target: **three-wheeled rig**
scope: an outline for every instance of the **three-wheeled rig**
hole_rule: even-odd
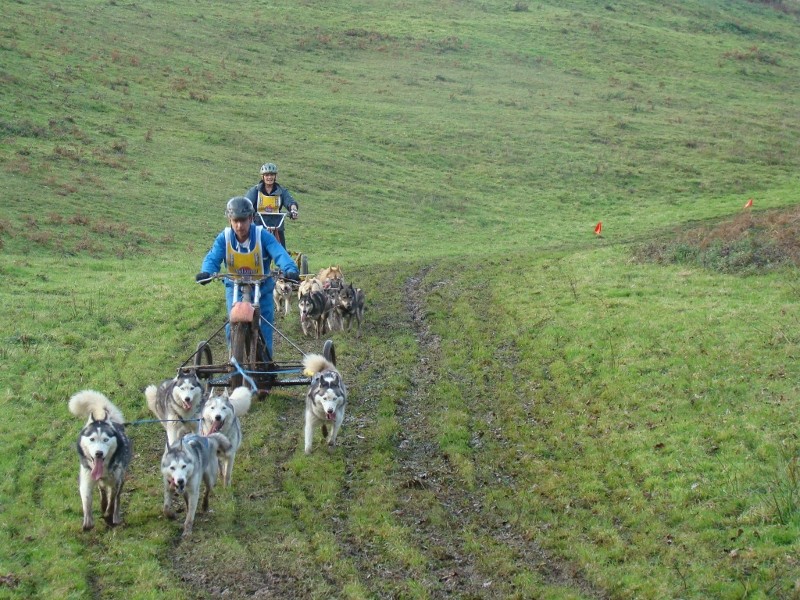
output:
[[[260,395],[266,394],[274,387],[309,385],[311,378],[305,375],[301,357],[305,354],[297,345],[261,315],[259,305],[262,284],[278,274],[274,273],[257,276],[220,273],[209,279],[225,279],[233,282],[233,305],[227,320],[206,340],[199,342],[195,351],[178,369],[179,373],[193,371],[211,387],[227,387],[231,389],[246,384]],[[282,346],[290,346],[297,351],[299,357],[292,360],[277,360],[269,351],[263,338],[260,325],[263,319],[283,341]],[[325,340],[321,353],[327,359],[336,365],[336,355],[333,340]],[[215,363],[212,350],[215,347],[227,349],[228,358],[225,362]]]

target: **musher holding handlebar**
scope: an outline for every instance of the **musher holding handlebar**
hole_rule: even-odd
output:
[[[268,213],[278,213],[285,209],[292,220],[298,219],[298,205],[291,193],[276,181],[278,169],[276,163],[264,163],[260,169],[261,181],[249,189],[245,195],[251,202],[257,214]],[[286,247],[283,221],[281,221],[276,235],[282,246]],[[256,216],[256,223],[259,224],[259,218]]]
[[[283,273],[284,278],[294,281],[299,281],[299,268],[278,240],[262,226],[254,223],[255,211],[252,203],[247,197],[237,196],[228,201],[225,213],[230,226],[225,228],[217,237],[202,263],[201,272],[196,275],[196,281],[204,285],[212,280],[212,276],[220,271],[221,264],[225,264],[229,273],[250,276],[256,279],[269,275],[269,266],[272,261]],[[259,305],[262,318],[267,320],[269,324],[262,321],[260,327],[268,352],[272,356],[272,328],[270,324],[274,324],[274,311],[272,291],[274,287],[274,280],[270,278],[261,283]],[[233,295],[234,283],[229,279],[224,279],[227,310],[229,315],[233,305]]]

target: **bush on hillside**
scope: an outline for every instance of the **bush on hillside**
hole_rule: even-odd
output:
[[[800,266],[800,206],[788,209],[754,214],[748,210],[732,218],[718,223],[676,232],[672,237],[649,241],[636,247],[633,252],[636,260],[661,264],[682,264],[693,265],[724,273],[735,274],[756,274],[787,265]]]

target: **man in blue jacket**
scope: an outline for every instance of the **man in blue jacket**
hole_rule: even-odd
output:
[[[288,212],[290,219],[298,219],[298,205],[290,192],[276,181],[278,169],[276,163],[264,163],[260,169],[261,181],[249,189],[245,195],[252,203],[257,213],[278,213],[284,210]],[[285,247],[285,237],[283,223],[277,231],[280,243]],[[257,224],[260,219],[256,218]]]
[[[225,228],[217,237],[202,263],[201,272],[196,275],[196,281],[204,285],[209,282],[212,275],[219,272],[221,265],[225,264],[229,273],[255,276],[267,274],[272,261],[282,271],[285,278],[295,281],[299,280],[298,267],[282,245],[263,227],[254,223],[255,212],[251,201],[241,195],[228,200],[225,213],[230,226]],[[272,356],[272,345],[274,316],[273,295],[274,281],[270,278],[261,284],[260,307],[262,320],[260,326],[270,357]],[[233,281],[224,280],[228,315],[233,303]]]

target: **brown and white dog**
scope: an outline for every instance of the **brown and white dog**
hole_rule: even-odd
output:
[[[335,445],[336,439],[344,419],[347,400],[347,390],[340,373],[333,364],[323,356],[318,354],[310,354],[305,356],[303,363],[306,375],[313,376],[306,397],[305,424],[305,443],[304,450],[307,455],[312,452],[314,427],[321,424],[322,435],[326,440],[330,451]]]
[[[315,277],[303,279],[298,288],[298,299],[302,296],[314,291],[323,292],[323,286],[321,281]]]
[[[337,287],[344,283],[344,276],[339,265],[334,265],[319,271],[317,278],[322,284],[323,288],[327,289],[332,286]]]

